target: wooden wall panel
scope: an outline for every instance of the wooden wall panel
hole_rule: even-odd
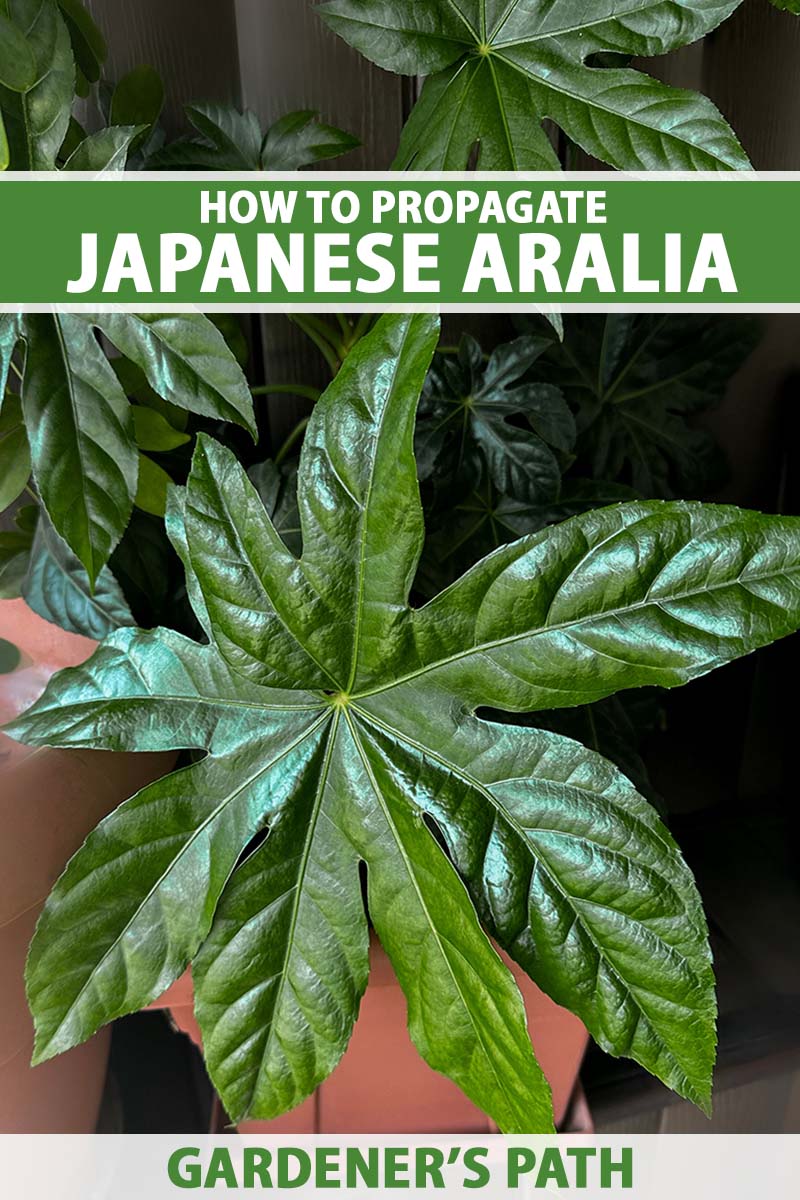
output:
[[[756,1079],[741,1085],[717,1090],[714,1099],[714,1113],[711,1120],[687,1101],[672,1102],[662,1109],[653,1109],[605,1118],[601,1115],[596,1120],[596,1133],[610,1135],[639,1133],[682,1134],[778,1134],[799,1132],[800,1071]]]
[[[243,101],[268,122],[293,109],[311,108],[321,111],[325,119],[350,131],[362,140],[362,148],[340,162],[345,169],[386,169],[392,161],[408,107],[410,81],[380,70],[371,64],[329,30],[306,0],[236,0]]]
[[[414,81],[376,69],[326,27],[307,0],[235,0],[243,104],[255,111],[265,125],[292,110],[308,108],[320,111],[324,119],[349,131],[361,139],[362,147],[346,157],[321,166],[331,169],[387,169],[394,157],[402,128],[413,99]],[[317,350],[282,317],[269,317],[262,322],[265,379],[270,382],[300,381],[323,385],[328,379]],[[271,427],[279,442],[308,406],[291,398],[272,398],[269,407]]]
[[[746,0],[735,15],[707,40],[704,61],[704,87],[731,122],[756,168],[763,170],[800,170],[800,18],[777,10],[766,0]]]
[[[118,78],[135,66],[149,64],[160,70],[167,86],[166,122],[171,131],[183,127],[182,105],[194,100],[203,99],[227,102],[239,100],[238,54],[234,0],[85,0],[109,42],[109,59],[106,70],[110,79]]]

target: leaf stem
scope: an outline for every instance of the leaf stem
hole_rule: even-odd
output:
[[[287,437],[274,459],[275,467],[280,466],[285,460],[289,453],[305,432],[309,423],[310,417],[306,417],[299,421]]]
[[[345,344],[349,343],[352,337],[353,329],[345,314],[340,313],[336,313],[335,316],[340,328]]]
[[[286,383],[288,384],[271,384],[254,387],[250,389],[253,396],[267,396],[277,394],[293,395],[314,402],[318,400],[321,394],[320,390],[311,386]]]
[[[353,337],[353,344],[360,340],[370,329],[375,315],[371,313],[364,313],[359,318],[355,326]]]
[[[311,322],[311,318],[295,315],[289,317],[315,345],[323,357],[331,372],[332,377],[336,377],[344,355],[344,347],[334,347],[331,342],[318,331]],[[338,357],[334,350],[338,352]]]

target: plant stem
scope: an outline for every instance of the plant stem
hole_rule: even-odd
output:
[[[374,314],[366,313],[360,316],[355,326],[353,337],[353,343],[359,341],[369,330],[373,322]]]
[[[276,455],[274,459],[275,466],[279,466],[285,460],[291,450],[304,433],[308,425],[310,418],[306,416],[298,423],[285,440],[281,448]]]
[[[253,396],[265,396],[281,394],[292,395],[315,402],[320,398],[320,390],[313,387],[300,384],[275,384],[259,386],[250,389]]]
[[[336,313],[335,315],[345,342],[346,344],[350,343],[353,332],[353,328],[343,313]]]
[[[311,322],[313,319],[297,315],[292,315],[291,319],[314,344],[323,356],[334,378],[337,374],[344,355],[343,348],[336,347],[337,351],[342,350],[338,357],[334,352],[334,348],[331,343],[319,333]]]

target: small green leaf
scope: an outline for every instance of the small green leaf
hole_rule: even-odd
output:
[[[15,599],[21,596],[29,565],[32,539],[17,532],[0,531],[0,600]]]
[[[39,512],[37,505],[28,505],[16,511],[15,520],[15,529],[10,531],[0,530],[0,599],[15,599],[20,597],[29,566],[30,555]]]
[[[2,410],[14,353],[22,337],[22,326],[20,314],[14,313],[0,313],[0,412]]]
[[[249,469],[248,475],[255,487],[269,517],[286,546],[296,557],[300,557],[302,550],[302,535],[297,500],[297,464],[286,464],[279,467],[271,460],[268,460]]]
[[[149,128],[157,122],[163,109],[165,95],[163,82],[158,72],[151,66],[144,65],[135,68],[123,77],[115,87],[112,98],[109,119],[109,124],[113,126],[135,126]]]
[[[319,122],[315,111],[303,111],[289,114],[273,124],[265,134],[259,156],[261,168],[268,171],[293,171],[320,161],[341,156],[360,145],[358,139],[341,130]]]
[[[107,566],[101,570],[93,586],[81,564],[43,516],[38,523],[22,593],[29,607],[40,616],[67,631],[100,640],[119,626],[132,623],[132,617],[117,583]]]
[[[356,139],[336,128],[319,123],[314,111],[292,113],[280,119],[263,134],[256,114],[248,110],[242,112],[230,105],[205,103],[186,106],[186,116],[202,137],[198,139],[180,139],[158,151],[150,160],[150,167],[162,170],[221,170],[225,171],[292,170],[346,153],[359,144]]]
[[[3,108],[12,166],[15,170],[53,170],[68,127],[75,83],[75,69],[69,35],[55,0],[6,0],[7,14],[18,30],[25,31],[26,42],[35,64],[35,82],[20,95],[0,87],[0,104]]]
[[[83,318],[101,330],[117,348],[143,371],[148,383],[159,396],[180,408],[205,416],[237,423],[257,436],[252,397],[243,373],[220,333],[208,319],[199,314],[168,315],[158,314],[90,313]]]
[[[27,434],[24,427],[21,403],[17,396],[8,395],[0,412],[0,513],[14,502],[24,490],[31,473],[31,461]]]
[[[59,316],[31,315],[25,317],[24,330],[27,352],[22,394],[23,413],[29,438],[34,478],[51,522],[85,567],[93,584],[121,536],[130,516],[136,482],[136,455],[129,404],[89,326],[78,317],[64,314]]]
[[[57,0],[69,31],[75,62],[88,83],[96,83],[100,78],[102,66],[107,57],[107,46],[102,33],[81,0]]]
[[[171,477],[157,464],[145,455],[139,454],[139,472],[135,503],[139,509],[156,516],[163,517],[166,511],[168,489],[172,482]]]
[[[161,413],[151,408],[136,405],[132,408],[136,441],[139,450],[154,452],[166,452],[186,444],[191,440],[189,435],[172,427]]]
[[[122,355],[118,355],[111,360],[111,364],[123,389],[130,398],[160,414],[168,424],[177,430],[184,431],[188,424],[188,412],[161,398],[151,387],[143,370],[136,364]]]
[[[152,158],[149,165],[158,170],[228,170],[249,171],[258,170],[262,136],[260,124],[255,114],[247,110],[242,112],[229,105],[205,103],[186,106],[186,116],[201,135],[201,139],[180,139],[158,151]]]
[[[29,43],[21,29],[0,12],[0,84],[15,92],[26,92],[35,84],[37,76],[36,62]]]
[[[120,126],[108,128],[88,136],[79,144],[65,162],[63,167],[64,171],[88,171],[100,173],[106,171],[125,171],[128,154],[132,145],[142,130],[142,126]]]

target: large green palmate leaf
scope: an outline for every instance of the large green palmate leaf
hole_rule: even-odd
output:
[[[556,452],[571,452],[575,439],[575,421],[559,388],[546,384],[522,381],[525,374],[550,345],[549,338],[526,336],[500,346],[485,360],[480,345],[469,335],[463,336],[457,355],[437,355],[423,391],[415,443],[420,479],[434,478],[439,491],[462,490],[459,477],[468,474],[473,484],[485,472],[501,493],[532,504],[556,501],[561,485],[562,467]]]
[[[436,0],[422,5],[414,0],[329,0],[317,10],[338,34],[380,67],[406,75],[429,75],[420,99],[405,128],[395,165],[401,169],[465,169],[477,145],[482,170],[557,170],[558,158],[540,123],[548,117],[588,153],[620,169],[705,170],[748,169],[748,160],[731,129],[711,102],[695,93],[669,87],[637,70],[595,65],[598,55],[658,56],[702,38],[734,12],[742,0],[597,0],[589,6],[582,0]]]
[[[550,348],[532,368],[536,378],[562,389],[576,416],[579,462],[595,477],[622,480],[646,497],[696,496],[711,493],[725,477],[725,461],[713,434],[695,419],[720,403],[730,380],[755,348],[760,336],[759,323],[748,317],[613,314],[608,316],[574,316],[566,322],[563,342],[550,338]],[[545,329],[542,321],[536,320],[537,329]]]
[[[577,705],[634,685],[675,686],[795,630],[800,622],[800,521],[689,503],[633,502],[585,514],[503,546],[422,609],[408,604],[424,533],[413,454],[414,414],[438,332],[432,316],[385,317],[351,353],[311,419],[297,477],[303,557],[288,551],[235,457],[207,437],[200,440],[187,486],[172,493],[167,528],[187,571],[187,592],[209,643],[201,645],[166,630],[114,632],[85,665],[56,675],[39,702],[7,729],[28,744],[127,750],[202,749],[206,757],[146,788],[103,822],[70,864],[44,908],[26,970],[39,1062],[90,1036],[103,1022],[152,1001],[192,960],[207,1065],[231,1115],[271,1117],[299,1102],[329,1073],[345,1049],[367,978],[367,922],[358,881],[364,869],[368,912],[407,996],[410,1031],[421,1053],[509,1132],[542,1132],[552,1127],[548,1089],[534,1058],[517,987],[486,936],[490,933],[549,994],[578,1013],[603,1047],[636,1059],[683,1095],[708,1107],[714,1051],[714,988],[703,912],[690,872],[656,814],[617,769],[599,755],[556,733],[480,718],[479,705],[507,712]]]
[[[0,86],[0,106],[4,115],[12,167],[17,170],[52,170],[67,131],[75,85],[75,67],[69,34],[56,0],[1,0],[0,14],[7,17],[25,39],[35,66],[31,86],[19,87],[19,93]]]

